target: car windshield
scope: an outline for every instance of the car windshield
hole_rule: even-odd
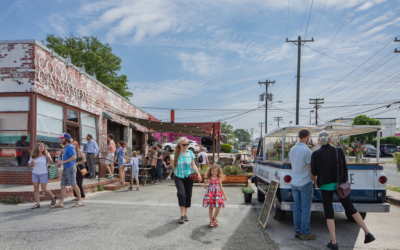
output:
[[[372,145],[367,145],[366,147],[369,149],[377,149]]]

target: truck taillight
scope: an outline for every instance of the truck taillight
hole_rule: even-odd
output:
[[[287,176],[284,176],[284,180],[286,183],[290,183],[292,179],[293,178],[289,175],[285,175]]]
[[[384,151],[386,151],[386,148],[384,148]]]
[[[197,147],[198,147],[198,145],[194,145]]]
[[[383,176],[379,177],[379,183],[381,184],[385,184],[387,181],[387,177],[386,176]]]

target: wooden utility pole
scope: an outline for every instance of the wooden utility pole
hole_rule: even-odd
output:
[[[253,132],[254,128],[251,128],[251,139],[253,142]]]
[[[279,128],[280,121],[284,120],[283,119],[283,117],[274,117],[274,121],[277,121],[278,125]]]
[[[262,128],[263,128],[263,124],[265,123],[261,122],[260,121],[259,126],[261,127],[261,139],[262,137],[262,133],[263,129]]]
[[[260,82],[259,80],[260,87],[263,84],[265,84],[266,88],[265,95],[265,135],[267,132],[267,117],[268,105],[268,101],[269,99],[272,103],[272,94],[269,94],[268,91],[268,86],[275,83],[275,81],[271,82],[273,81],[266,80],[265,82]]]
[[[315,112],[316,113],[315,116],[315,125],[318,125],[318,108],[322,107],[318,104],[324,104],[324,98],[320,99],[319,98],[311,99],[310,97],[309,102],[309,104],[314,104]]]
[[[300,104],[299,106],[300,98],[300,78],[301,60],[301,46],[308,42],[314,42],[314,41],[313,37],[312,40],[301,40],[301,38],[302,37],[298,36],[298,40],[288,40],[288,38],[287,37],[286,42],[291,42],[298,46],[298,56],[297,75],[297,85],[296,104],[296,125],[299,125],[299,112]]]
[[[396,37],[394,41],[395,42],[400,42],[400,40]],[[395,53],[400,53],[400,50],[397,50],[397,47],[394,52]]]

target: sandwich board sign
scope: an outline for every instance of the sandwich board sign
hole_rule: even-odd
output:
[[[263,228],[265,228],[267,223],[270,212],[275,199],[277,190],[279,186],[279,182],[275,180],[271,180],[270,184],[266,193],[264,202],[263,207],[261,211],[261,213],[258,219],[259,223],[261,224]]]

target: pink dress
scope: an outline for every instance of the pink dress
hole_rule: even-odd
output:
[[[220,180],[221,179],[218,178],[214,179],[210,179],[210,182],[207,190],[205,195],[203,199],[203,207],[221,207],[223,208],[225,206],[222,192],[220,188]]]

